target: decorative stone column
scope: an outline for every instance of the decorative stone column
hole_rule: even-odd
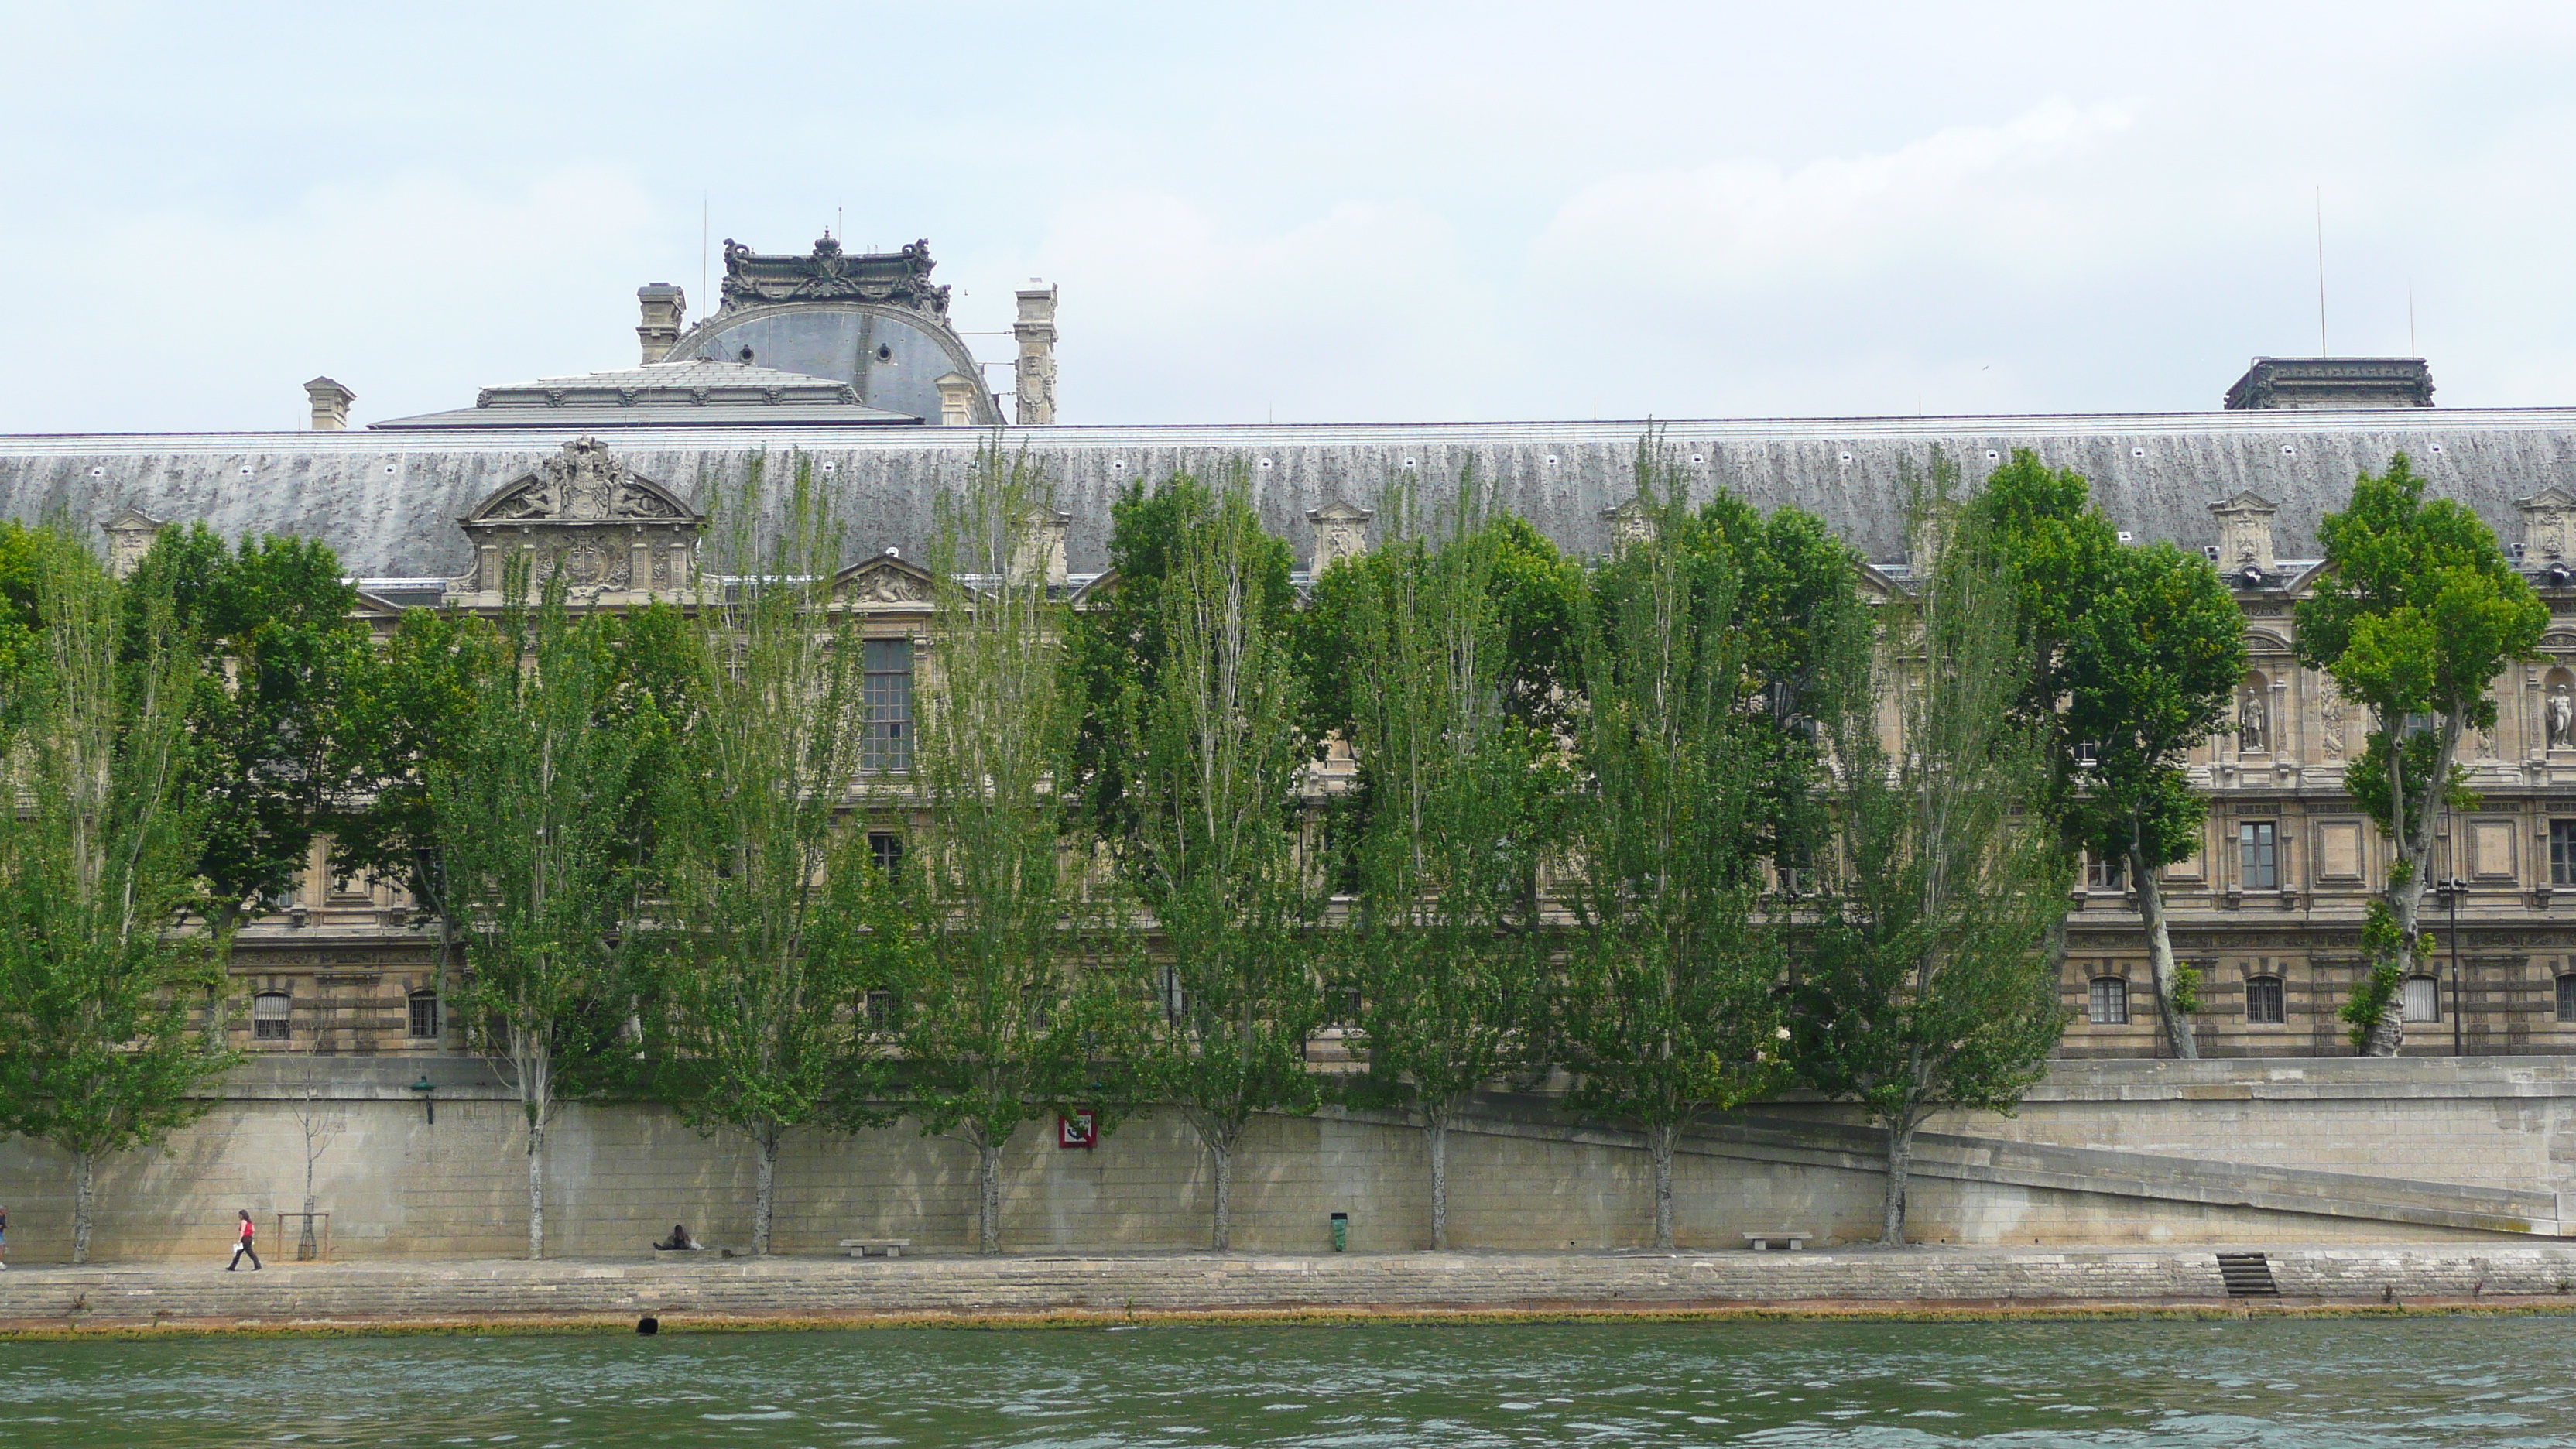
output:
[[[317,431],[345,430],[348,425],[348,409],[355,393],[335,380],[323,375],[303,384],[311,406],[311,428]]]
[[[1372,512],[1343,501],[1336,500],[1306,514],[1315,533],[1310,569],[1317,576],[1339,560],[1360,555],[1367,551],[1367,526],[1373,518]]]
[[[940,395],[941,415],[939,421],[942,426],[968,426],[973,421],[973,399],[980,387],[979,383],[961,373],[951,371],[936,380],[935,385]]]
[[[1054,424],[1056,407],[1056,363],[1052,352],[1057,338],[1055,323],[1058,296],[1054,285],[1016,291],[1018,314],[1012,331],[1019,349],[1016,365],[1016,416],[1019,426],[1041,426]]]

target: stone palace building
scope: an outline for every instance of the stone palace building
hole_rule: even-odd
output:
[[[1517,511],[1576,554],[1606,552],[1630,497],[1644,423],[1119,426],[1055,424],[1055,289],[1019,291],[1010,421],[948,313],[926,244],[853,257],[827,238],[807,254],[761,254],[728,242],[720,309],[691,322],[679,287],[642,287],[637,367],[483,389],[469,407],[348,429],[349,389],[315,378],[311,432],[0,436],[0,512],[30,521],[54,509],[101,527],[116,561],[133,559],[163,524],[203,519],[228,537],[273,530],[327,541],[358,576],[367,613],[384,628],[407,606],[497,609],[501,563],[514,548],[561,556],[586,594],[610,608],[692,580],[704,498],[759,457],[807,461],[850,523],[856,555],[843,586],[866,611],[871,683],[886,709],[908,702],[911,648],[930,610],[921,568],[935,497],[994,435],[1050,470],[1063,513],[1044,565],[1075,596],[1103,567],[1111,501],[1131,480],[1243,462],[1266,522],[1313,564],[1368,545],[1367,502],[1392,478],[1417,473],[1433,495],[1471,466]],[[2002,417],[1680,420],[1656,425],[1697,488],[1820,513],[1897,589],[1906,585],[1900,470],[1944,452],[1973,480],[2020,447],[2087,475],[2103,508],[2129,536],[2205,549],[2236,593],[2251,655],[2233,727],[2199,750],[2193,767],[2212,804],[2202,851],[2165,872],[2177,953],[2204,969],[2203,1051],[2217,1056],[2348,1054],[2337,1011],[2359,976],[2358,929],[2388,852],[2340,784],[2370,721],[2293,657],[2292,608],[2313,575],[2318,520],[2396,452],[2489,522],[2553,611],[2542,654],[2495,681],[2502,720],[2463,749],[2480,805],[2444,820],[2429,918],[2442,947],[2433,973],[2406,984],[2407,1053],[2481,1055],[2576,1049],[2576,409],[2437,410],[2426,364],[2416,359],[2258,359],[2213,413]],[[388,892],[331,883],[317,861],[302,889],[242,933],[231,966],[249,999],[243,1046],[359,1054],[432,1054],[454,1045],[427,942]],[[2157,1050],[2138,915],[2115,870],[2088,868],[2071,922],[2066,1057],[2145,1056]]]

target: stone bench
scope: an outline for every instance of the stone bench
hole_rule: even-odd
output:
[[[1773,1244],[1785,1244],[1788,1251],[1800,1251],[1811,1234],[1802,1231],[1780,1230],[1746,1231],[1742,1234],[1749,1249],[1756,1252],[1767,1251]]]
[[[891,1258],[898,1258],[912,1245],[909,1239],[856,1238],[841,1240],[839,1245],[851,1258],[863,1258],[875,1253]]]

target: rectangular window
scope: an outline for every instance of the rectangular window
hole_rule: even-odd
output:
[[[870,1027],[877,1030],[888,1030],[896,1024],[896,1004],[893,992],[883,989],[872,989],[865,993],[865,1009]]]
[[[2093,892],[2118,893],[2125,890],[2125,862],[2118,857],[2088,856],[2086,870],[2086,888]]]
[[[2408,1022],[2433,1022],[2439,1019],[2439,995],[2437,979],[2427,976],[2413,976],[2405,979],[2402,985],[2402,1020]]]
[[[2554,886],[2576,886],[2576,819],[2554,819],[2549,822],[2550,883]]]
[[[869,832],[868,843],[871,861],[875,868],[889,877],[899,874],[904,854],[904,844],[901,837],[889,832]]]
[[[2092,1024],[2126,1024],[2128,1020],[2128,983],[2119,977],[2101,977],[2091,982],[2088,1018]]]
[[[2557,976],[2555,983],[2556,993],[2556,1019],[2562,1022],[2576,1022],[2576,973]]]
[[[863,641],[862,701],[866,718],[861,764],[865,770],[907,771],[912,763],[913,707],[913,650],[908,639]]]
[[[440,1015],[439,1000],[435,993],[424,991],[412,994],[408,999],[408,1035],[413,1038],[430,1039],[440,1036]]]
[[[2284,1022],[2284,992],[2281,977],[2259,976],[2248,979],[2245,989],[2246,1020],[2254,1024],[2280,1024]]]
[[[2240,870],[2240,887],[2249,890],[2275,890],[2279,883],[2275,821],[2246,821],[2239,823]]]
[[[290,1038],[291,996],[282,992],[262,992],[253,998],[254,1040],[286,1040]]]

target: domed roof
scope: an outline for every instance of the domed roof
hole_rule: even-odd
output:
[[[954,372],[977,380],[970,422],[983,427],[1003,423],[1001,411],[982,381],[983,371],[948,319],[949,288],[928,282],[935,265],[923,240],[886,253],[846,254],[836,239],[826,236],[807,254],[762,254],[727,238],[720,310],[683,333],[665,356],[672,361],[715,361],[782,370],[847,383],[860,404],[925,419],[941,417],[938,379]]]

